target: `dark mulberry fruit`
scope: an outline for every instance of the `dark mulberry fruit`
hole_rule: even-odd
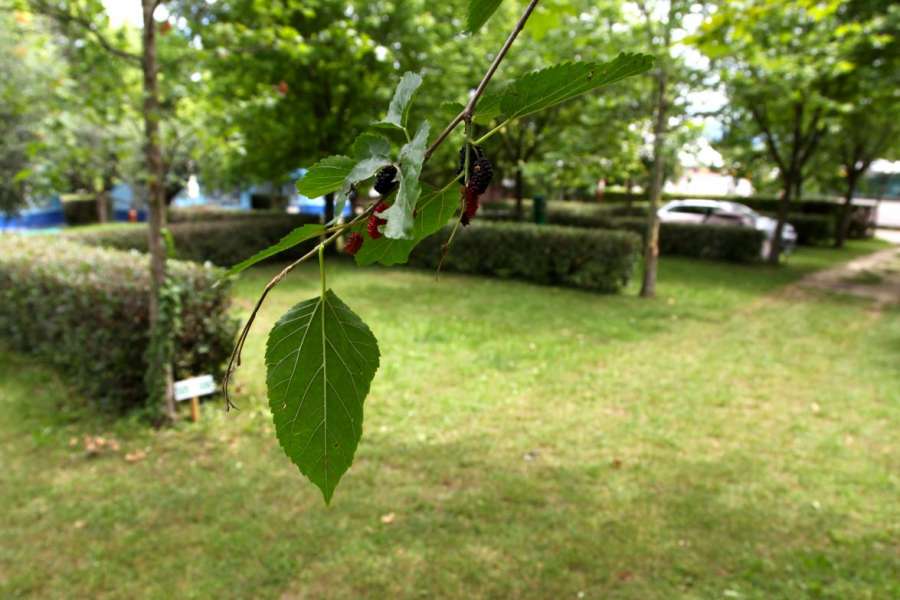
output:
[[[352,256],[356,255],[363,243],[364,239],[362,235],[358,233],[352,233],[349,237],[344,247],[344,251],[348,254]]]
[[[474,145],[469,146],[471,152],[469,158],[469,175],[472,175],[474,166],[477,161],[485,158],[486,156],[482,147]],[[462,173],[465,167],[466,157],[466,144],[459,150],[459,166],[456,174]]]
[[[391,165],[384,167],[377,173],[374,185],[374,189],[383,196],[386,196],[393,191],[397,184],[395,180],[397,173],[397,168]]]
[[[478,196],[483,194],[487,189],[492,179],[493,175],[492,165],[487,158],[480,158],[472,165],[468,186],[475,190]]]

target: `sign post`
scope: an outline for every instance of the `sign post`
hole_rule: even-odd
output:
[[[199,397],[213,394],[216,390],[216,385],[211,375],[202,375],[175,382],[174,387],[174,392],[176,401],[191,400],[191,417],[193,422],[198,422],[200,415]]]

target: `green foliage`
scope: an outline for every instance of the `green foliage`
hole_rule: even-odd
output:
[[[363,321],[329,289],[322,296],[299,303],[281,317],[269,335],[266,353],[268,395],[278,439],[285,452],[304,474],[321,489],[324,499],[328,504],[338,482],[350,466],[362,433],[363,403],[379,365],[379,353],[377,341]]]
[[[379,263],[387,266],[406,263],[413,248],[422,240],[438,231],[451,219],[458,208],[460,192],[456,186],[451,186],[444,190],[432,191],[421,196],[415,210],[416,215],[411,239],[395,239],[384,237],[366,240],[355,257],[357,264],[362,266]],[[366,228],[361,223],[355,230],[361,234]]]
[[[422,78],[418,73],[406,72],[403,76],[398,84],[393,97],[389,105],[387,116],[378,124],[383,124],[392,125],[401,129],[406,130],[413,97],[420,86],[422,82]]]
[[[339,190],[357,163],[353,159],[346,156],[331,156],[321,160],[311,167],[305,175],[297,183],[298,192],[303,195],[312,198],[318,197]]]
[[[766,234],[757,230],[743,227],[673,223],[660,223],[659,250],[661,255],[666,256],[670,255],[745,263],[758,262],[762,255],[762,247]],[[646,234],[646,218],[622,217],[613,221],[612,227],[632,231],[642,236]]]
[[[236,264],[260,250],[277,243],[297,228],[309,223],[314,218],[303,215],[282,215],[272,218],[241,218],[207,222],[187,222],[170,224],[169,228],[175,240],[179,258],[199,262],[210,262],[219,266],[228,267]],[[62,235],[68,239],[91,245],[126,250],[147,251],[147,239],[146,226],[124,224],[102,228],[66,231]],[[282,260],[296,259],[310,250],[311,242],[294,245],[279,256]]]
[[[35,354],[63,370],[88,397],[99,406],[120,409],[143,406],[147,397],[144,379],[146,365],[145,352],[149,345],[149,314],[150,282],[145,255],[102,249],[48,237],[24,237],[10,235],[0,237],[0,336],[18,349]],[[220,379],[232,344],[237,323],[228,315],[230,299],[228,286],[213,287],[222,274],[217,270],[190,263],[169,261],[168,271],[172,284],[168,291],[177,296],[172,305],[179,313],[171,315],[181,323],[174,337],[174,371],[177,378],[208,372]]]
[[[383,216],[388,222],[384,227],[384,236],[393,239],[412,239],[414,227],[414,210],[421,193],[421,185],[419,181],[428,141],[429,125],[428,121],[423,121],[413,139],[404,145],[399,154],[399,172],[400,182],[398,191],[394,202],[388,210],[384,211]]]
[[[541,284],[567,286],[608,293],[616,292],[627,284],[640,252],[640,238],[629,232],[504,223],[476,223],[457,232],[452,247],[443,262],[442,269],[467,273],[521,279]],[[410,255],[410,265],[434,269],[441,263],[443,241],[450,234],[448,229],[441,234],[427,238]]]
[[[466,24],[466,30],[471,33],[477,33],[496,11],[501,4],[503,0],[469,0]]]
[[[813,245],[831,242],[834,238],[837,221],[837,212],[833,215],[823,215],[796,213],[789,213],[787,220],[795,229],[798,237],[798,243],[804,245]]]
[[[235,265],[228,269],[225,275],[226,277],[238,274],[247,268],[275,255],[285,251],[303,242],[318,236],[324,233],[325,227],[319,224],[306,224],[294,230],[283,238],[277,243],[268,247],[249,258]]]
[[[508,120],[524,117],[567,101],[598,88],[647,71],[653,66],[654,57],[644,54],[622,53],[612,61],[605,63],[574,62],[561,64],[528,74],[490,95],[486,95],[484,102],[484,110],[488,113],[496,112]]]

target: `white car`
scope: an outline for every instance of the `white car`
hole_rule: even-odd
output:
[[[669,202],[659,209],[658,213],[660,221],[666,223],[684,223],[718,225],[726,225],[753,228],[763,232],[766,236],[761,253],[762,258],[767,258],[770,254],[777,224],[776,219],[761,215],[746,205],[729,201],[695,200],[688,199]],[[797,232],[791,224],[785,222],[781,238],[781,248],[783,253],[789,253],[795,248],[797,241]]]

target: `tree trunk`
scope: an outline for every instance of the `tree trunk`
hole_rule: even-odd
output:
[[[515,212],[517,220],[522,220],[523,216],[523,207],[524,185],[523,174],[521,166],[517,164],[515,174],[515,197],[516,201]]]
[[[852,213],[852,201],[855,194],[855,190],[857,182],[857,174],[850,172],[847,178],[847,187],[845,193],[844,202],[841,207],[835,237],[834,248],[841,248],[844,246],[847,236]]]
[[[107,223],[109,220],[109,198],[108,189],[105,188],[96,193],[96,204],[98,223]]]
[[[777,224],[771,242],[770,250],[768,258],[768,262],[775,265],[779,264],[782,247],[782,234],[787,218],[796,184],[792,173],[786,173],[783,177],[783,194],[779,204]]]
[[[651,298],[656,295],[656,285],[659,249],[659,224],[657,212],[664,178],[664,155],[665,133],[667,114],[666,100],[667,74],[664,68],[661,68],[657,78],[656,116],[654,125],[653,162],[649,193],[649,205],[647,225],[644,246],[644,271],[640,297]]]
[[[160,317],[159,295],[166,278],[166,252],[162,237],[162,229],[165,225],[166,211],[164,182],[165,175],[160,144],[159,123],[160,113],[156,48],[156,30],[153,14],[158,0],[141,0],[143,12],[142,57],[143,85],[144,89],[143,114],[145,129],[145,156],[148,172],[148,200],[149,248],[151,268],[150,327],[152,331]],[[172,365],[167,362],[163,364],[151,364],[147,368],[160,372],[167,386],[163,400],[164,416],[171,421],[176,418],[172,376]]]

